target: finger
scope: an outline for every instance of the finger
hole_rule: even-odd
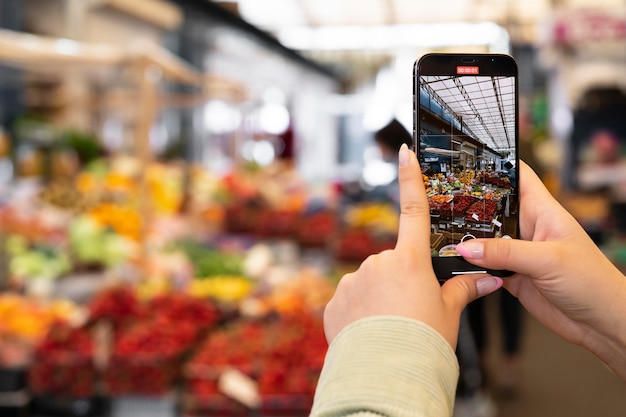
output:
[[[527,165],[524,161],[520,160],[520,196],[525,197],[531,195],[541,195],[542,200],[548,197],[552,197],[550,193],[543,183],[543,182],[529,165]]]
[[[415,153],[409,150],[406,145],[402,145],[399,154],[399,165],[398,174],[400,201],[400,221],[396,247],[411,253],[430,258],[430,211],[420,168]]]
[[[532,169],[532,168],[522,161],[520,161],[520,171],[519,182],[520,188],[520,208],[519,210],[520,216],[519,220],[520,224],[520,238],[530,241],[534,233],[539,214],[544,214],[546,207],[550,206],[554,207],[554,198],[547,189],[541,180]]]
[[[534,242],[512,239],[472,239],[457,245],[457,252],[472,264],[489,268],[508,270],[532,276],[538,276],[559,267],[553,264],[560,261],[559,247],[548,242]]]
[[[452,308],[459,313],[471,302],[481,297],[491,293],[502,287],[503,283],[502,278],[482,274],[478,275],[474,274],[466,274],[457,276],[446,281],[442,286],[442,296],[446,305]]]

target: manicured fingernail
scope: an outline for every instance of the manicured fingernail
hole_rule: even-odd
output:
[[[483,296],[491,293],[498,289],[502,286],[503,282],[501,278],[491,276],[487,276],[477,280],[476,283],[477,292],[478,296]]]
[[[470,259],[482,259],[484,254],[484,244],[480,241],[474,240],[472,239],[459,244],[456,247],[457,253],[458,253],[465,258]]]
[[[408,147],[406,144],[402,144],[400,148],[399,153],[398,160],[399,158],[399,167],[403,167],[408,165],[410,161],[410,156],[409,152]]]

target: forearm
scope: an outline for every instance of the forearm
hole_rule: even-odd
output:
[[[381,416],[448,417],[452,415],[459,370],[456,356],[448,343],[430,327],[417,321],[394,316],[379,316],[360,320],[345,328],[330,346],[318,385],[311,416],[322,417],[375,414]]]
[[[606,291],[612,295],[604,300],[598,299],[599,316],[591,326],[587,335],[584,339],[582,345],[598,357],[626,383],[626,278],[616,267],[609,268],[609,272],[604,278],[602,285],[606,285]]]

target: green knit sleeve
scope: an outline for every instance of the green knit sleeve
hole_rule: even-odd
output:
[[[372,415],[394,417],[450,417],[453,413],[455,392],[459,374],[459,366],[454,352],[446,340],[431,327],[418,321],[396,316],[377,316],[359,320],[346,327],[334,340],[329,348],[318,384],[311,417],[360,416]]]

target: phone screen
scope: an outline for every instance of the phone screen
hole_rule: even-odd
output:
[[[424,58],[416,65],[415,80],[415,122],[416,150],[422,171],[431,213],[431,252],[434,257],[458,257],[455,247],[461,241],[474,238],[518,238],[518,171],[519,163],[518,146],[517,71],[513,59],[504,55],[450,55],[440,56],[436,54]]]

